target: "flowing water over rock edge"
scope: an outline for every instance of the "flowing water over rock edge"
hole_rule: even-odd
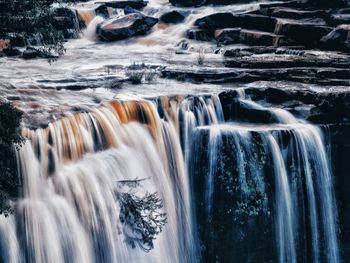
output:
[[[80,39],[68,40],[66,55],[50,65],[44,60],[29,60],[1,57],[0,95],[24,111],[23,133],[28,140],[18,155],[19,166],[25,182],[24,197],[18,203],[13,217],[0,218],[0,262],[286,262],[345,262],[350,256],[350,229],[349,186],[350,124],[349,61],[347,42],[333,46],[333,37],[348,28],[338,27],[338,23],[346,23],[346,9],[303,10],[288,1],[194,8],[175,7],[185,17],[182,24],[157,24],[145,35],[115,43],[96,43],[96,26],[106,18],[95,17],[96,11],[88,8],[79,12],[90,24]],[[141,247],[131,248],[126,241],[131,232],[119,223],[120,209],[118,202],[119,181],[135,180],[142,179],[139,195],[156,191],[161,197],[168,222],[154,243],[154,248],[148,254]],[[320,42],[314,41],[308,46],[284,47],[281,34],[288,34],[305,44],[293,31],[294,26],[309,33],[308,40],[330,31],[322,51],[313,49]],[[223,12],[244,28],[207,27],[212,15]],[[151,1],[142,12],[161,19],[162,14],[176,9],[163,1]],[[157,79],[134,85],[130,85],[130,69],[157,75]],[[261,22],[250,24],[252,18]]]
[[[14,217],[1,220],[1,229],[12,229],[6,232],[2,248],[2,257],[8,262],[87,262],[91,260],[97,262],[200,262],[229,262],[233,257],[239,262],[246,261],[297,262],[306,260],[312,262],[341,262],[332,172],[322,129],[293,117],[288,111],[252,102],[246,94],[251,90],[240,89],[218,95],[188,96],[165,96],[153,99],[116,100],[85,112],[73,114],[51,123],[47,127],[34,130],[24,128],[23,133],[29,140],[19,153],[20,165],[25,182],[25,198],[18,204]],[[158,191],[164,202],[164,210],[168,216],[168,223],[156,241],[154,250],[148,253],[127,247],[117,220],[119,212],[114,195],[117,180],[130,180],[136,178],[152,178],[143,185],[143,191]],[[250,110],[267,114],[270,120],[264,124],[249,119],[249,115],[233,109],[228,102],[249,105]],[[272,236],[277,236],[254,253],[254,243]],[[56,241],[46,244],[55,235]]]

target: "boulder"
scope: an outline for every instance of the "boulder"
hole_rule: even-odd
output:
[[[108,7],[123,9],[127,6],[134,8],[139,10],[147,6],[148,2],[149,1],[137,0],[124,0],[126,1],[120,0],[122,1],[117,1],[99,2],[104,4]]]
[[[170,24],[175,24],[183,22],[187,16],[188,16],[190,12],[186,11],[176,10],[172,10],[174,11],[167,12],[161,15],[159,19],[162,22]]]
[[[210,41],[214,39],[214,37],[213,32],[202,29],[189,29],[187,32],[187,36],[190,40],[191,39],[202,41]]]
[[[38,51],[37,50],[33,48],[27,47],[27,49],[23,51],[22,56],[25,59],[33,59],[39,56],[40,55]]]
[[[259,30],[263,31],[272,32],[275,30],[276,22],[277,22],[276,18],[261,15],[251,14],[235,14],[228,12],[224,13],[218,13],[203,17],[195,21],[195,25],[203,29],[214,30],[216,29],[242,27],[240,28]]]
[[[323,37],[321,39],[321,43],[327,47],[337,49],[343,49],[344,47],[349,48],[350,46],[350,25],[340,25],[334,29],[329,33]]]
[[[101,40],[106,41],[114,41],[129,38],[134,36],[146,34],[158,21],[158,19],[151,17],[146,16],[140,13],[134,13],[126,15],[120,17],[116,17],[109,19],[98,25],[96,30],[97,34]]]

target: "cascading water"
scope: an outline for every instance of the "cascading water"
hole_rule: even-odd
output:
[[[45,128],[35,130],[23,129],[23,134],[28,140],[17,155],[24,185],[23,197],[16,206],[14,215],[0,220],[0,231],[3,237],[0,243],[1,261],[6,262],[187,262],[341,262],[337,238],[337,215],[332,183],[332,176],[321,130],[314,126],[299,121],[287,112],[280,109],[266,108],[245,98],[244,92],[240,91],[237,100],[259,110],[270,112],[276,124],[268,125],[225,122],[223,110],[217,95],[161,97],[153,100],[113,101],[97,109],[68,116],[51,123]],[[120,210],[117,193],[122,186],[117,182],[141,179],[141,186],[137,194],[157,192],[163,201],[163,209],[167,216],[167,223],[148,254],[138,247],[133,248],[124,241],[131,231],[119,222]]]
[[[221,261],[228,262],[233,258],[235,262],[245,262],[249,259],[253,262],[320,262],[340,262],[336,225],[337,211],[333,189],[331,172],[321,129],[298,120],[286,111],[274,108],[266,108],[245,98],[244,93],[239,92],[237,100],[255,110],[269,112],[273,121],[277,123],[269,126],[258,124],[253,125],[230,123],[195,128],[190,162],[189,163],[195,202],[197,206],[197,214],[200,237],[204,247],[205,262]],[[263,239],[270,238],[272,233],[276,235],[276,246],[272,248],[270,244],[262,245]],[[256,228],[261,228],[265,224],[274,224],[275,227],[258,234]],[[259,245],[264,252],[254,253]],[[268,219],[270,214],[274,215],[272,219]],[[231,236],[226,235],[230,229]],[[248,243],[251,247],[247,248]]]

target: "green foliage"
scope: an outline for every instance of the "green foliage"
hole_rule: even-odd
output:
[[[12,208],[10,202],[13,199],[17,198],[19,194],[21,181],[16,169],[16,161],[15,152],[21,144],[23,140],[19,132],[19,128],[22,116],[22,112],[11,105],[11,103],[0,101],[0,214],[3,213],[7,215],[12,212]]]
[[[62,2],[58,0],[0,0],[0,38],[7,38],[11,34],[19,35],[27,39],[33,38],[35,36],[40,39],[42,46],[41,51],[45,54],[49,54],[54,51],[61,55],[63,54],[65,50],[63,45],[64,41],[64,36],[62,32],[55,27],[55,11],[51,4]],[[64,1],[67,2],[75,2],[75,0]]]
[[[62,33],[55,29],[53,25],[54,21],[54,14],[53,9],[49,6],[54,2],[50,0],[0,0],[0,33],[0,37],[5,38],[9,33],[13,33],[21,35],[26,39],[36,35],[40,36],[42,42],[47,52],[55,51],[62,55],[64,50],[63,43],[64,39]]]

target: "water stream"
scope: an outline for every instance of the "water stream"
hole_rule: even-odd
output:
[[[153,100],[116,100],[83,113],[73,114],[51,123],[47,127],[34,130],[23,128],[23,135],[28,139],[18,154],[19,167],[24,181],[24,195],[17,205],[13,216],[0,219],[0,230],[4,237],[1,243],[1,257],[4,262],[212,262],[212,256],[219,255],[225,263],[234,254],[238,221],[247,213],[252,219],[261,215],[275,224],[271,231],[276,239],[270,242],[272,262],[340,262],[337,234],[337,216],[332,183],[332,175],[322,133],[319,128],[298,120],[284,110],[268,109],[276,116],[279,123],[268,126],[225,122],[219,98],[215,95],[200,96],[166,96]],[[138,247],[132,248],[124,241],[127,231],[118,220],[120,209],[117,201],[118,181],[147,178],[138,194],[157,191],[162,198],[168,222],[155,242],[155,247],[148,254]],[[216,224],[221,223],[230,234],[223,238],[231,248],[230,252],[221,250],[212,235],[222,235]],[[244,235],[252,229],[241,227],[241,244],[249,242]],[[220,195],[227,195],[227,201],[218,201]],[[227,216],[222,217],[222,206],[226,206]],[[253,102],[250,102],[254,107],[265,108]],[[240,100],[248,102],[243,93]]]

